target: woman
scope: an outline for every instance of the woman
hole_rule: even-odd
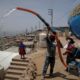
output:
[[[26,46],[24,45],[22,41],[21,41],[19,45],[19,53],[21,57],[21,59],[24,59],[25,57],[26,51],[25,50]]]

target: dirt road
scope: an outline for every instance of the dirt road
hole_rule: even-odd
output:
[[[77,76],[71,74],[65,71],[65,68],[61,62],[58,56],[58,54],[56,54],[56,62],[54,70],[54,77],[52,77],[52,78],[48,76],[49,72],[49,70],[48,68],[47,74],[45,80],[80,80],[80,78]],[[37,80],[41,80],[42,75],[41,77],[42,69],[42,67],[44,63],[45,55],[45,51],[46,53],[45,49],[40,49],[35,53],[33,54],[36,54],[31,56],[35,56],[33,58],[34,63],[35,62],[37,66]],[[62,52],[64,51],[63,49]],[[65,56],[64,58],[66,59]],[[64,43],[65,43],[65,42],[64,41]]]

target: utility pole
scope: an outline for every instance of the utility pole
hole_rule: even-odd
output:
[[[51,16],[51,27],[53,27],[53,9],[48,9],[48,13],[50,14],[47,14]]]

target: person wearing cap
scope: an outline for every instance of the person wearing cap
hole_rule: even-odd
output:
[[[47,34],[47,37],[45,38],[47,45],[46,59],[45,60],[42,73],[42,80],[44,80],[49,64],[50,66],[50,72],[49,76],[53,76],[53,71],[55,63],[55,55],[56,47],[55,40],[56,32],[54,32],[49,35],[49,31]]]
[[[68,41],[68,45],[66,49],[66,52],[62,54],[64,55],[67,55],[66,61],[67,65],[72,61],[75,61],[74,54],[73,54],[75,50],[75,48],[76,48],[74,44],[75,42],[72,38],[68,37],[65,39]]]
[[[21,59],[25,59],[25,55],[26,53],[25,48],[27,47],[22,43],[24,42],[20,41],[19,46],[19,54],[21,57]]]

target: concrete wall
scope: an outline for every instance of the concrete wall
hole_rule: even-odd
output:
[[[0,64],[0,80],[3,80],[4,78],[4,69]]]

